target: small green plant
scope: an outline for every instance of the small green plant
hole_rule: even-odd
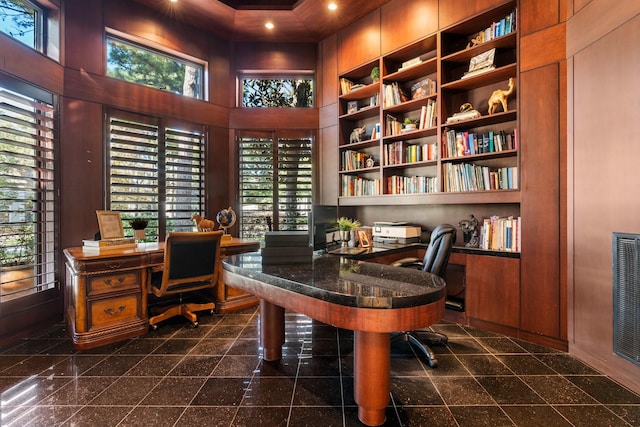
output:
[[[354,230],[360,227],[361,225],[359,221],[345,217],[340,217],[337,222],[337,224],[338,230],[343,231],[349,231]]]
[[[144,230],[147,226],[149,222],[149,220],[145,218],[134,218],[129,220],[129,224],[133,230]]]
[[[404,123],[405,125],[410,124],[417,124],[418,122],[418,120],[414,118],[410,118],[408,117],[404,119]]]
[[[374,83],[378,81],[380,76],[380,72],[379,67],[375,66],[371,71],[370,75]]]

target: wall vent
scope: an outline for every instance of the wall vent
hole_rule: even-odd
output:
[[[613,287],[614,353],[640,366],[640,235],[619,233],[613,233]]]

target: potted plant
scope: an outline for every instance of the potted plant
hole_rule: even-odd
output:
[[[129,220],[129,224],[133,230],[134,238],[136,241],[140,240],[144,240],[146,236],[145,230],[149,222],[149,220],[145,218],[134,218]]]
[[[348,242],[355,239],[355,230],[361,226],[360,222],[356,220],[350,218],[344,217],[339,217],[337,223],[337,227],[339,231],[343,246],[348,246]]]
[[[418,120],[416,119],[407,117],[407,118],[404,119],[404,128],[408,130],[415,130],[417,127]]]
[[[371,71],[370,75],[372,79],[373,83],[377,83],[379,80],[380,76],[380,72],[379,67],[375,66]]]

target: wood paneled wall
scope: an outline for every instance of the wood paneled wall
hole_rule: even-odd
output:
[[[637,71],[640,66],[640,52],[636,46],[640,36],[640,3],[634,0],[615,1],[615,8],[608,0],[593,0],[589,2],[578,2],[581,6],[567,24],[567,40],[569,64],[568,101],[569,116],[572,120],[568,135],[568,185],[569,205],[568,226],[571,232],[568,242],[569,352],[640,393],[640,367],[613,353],[613,275],[612,232],[640,234],[640,199],[637,195],[640,187],[640,171],[637,166],[637,160],[640,156],[640,145],[633,142],[640,129],[640,123],[637,118],[640,113],[640,82],[637,77]]]

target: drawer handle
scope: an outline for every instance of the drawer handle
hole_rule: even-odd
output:
[[[117,263],[105,263],[106,267],[110,269],[116,269],[120,268],[121,264],[120,262],[115,262]]]
[[[117,315],[123,312],[126,306],[120,306],[117,311],[115,311],[111,308],[108,308],[104,310],[106,314],[113,315]]]
[[[107,285],[112,285],[112,280],[110,277],[109,279],[105,279],[104,282]],[[119,283],[117,284],[122,284],[124,281],[124,277],[118,277],[117,282]]]

